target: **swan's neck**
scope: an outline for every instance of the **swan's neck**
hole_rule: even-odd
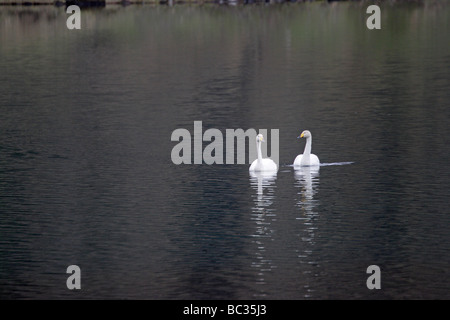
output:
[[[257,146],[257,150],[258,162],[261,162],[262,160],[261,144],[261,142],[259,141],[256,142]]]
[[[303,155],[305,156],[309,156],[311,153],[312,137],[308,137],[306,140],[306,143]]]

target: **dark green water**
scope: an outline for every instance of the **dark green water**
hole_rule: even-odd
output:
[[[67,30],[64,7],[0,7],[0,299],[134,298],[159,299],[450,299],[450,212],[449,208],[450,116],[450,7],[443,2],[426,1],[421,5],[381,5],[382,30],[366,29],[366,5],[352,2],[238,6],[203,5],[105,7],[100,10],[82,10],[82,30]],[[179,127],[193,132],[194,121],[202,121],[204,129],[280,129],[280,169],[275,179],[251,178],[246,165],[173,165],[171,133]],[[295,139],[306,128],[314,134],[313,151],[325,164],[347,162],[352,164],[322,166],[319,172],[295,173],[291,165],[296,155],[301,153],[305,142]],[[68,291],[66,268],[74,264],[81,268],[81,291]],[[381,270],[381,290],[369,290],[366,285],[368,265],[378,265]]]

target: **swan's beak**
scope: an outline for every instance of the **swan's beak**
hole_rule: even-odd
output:
[[[300,138],[303,138],[304,137],[304,133],[303,132],[300,136]]]

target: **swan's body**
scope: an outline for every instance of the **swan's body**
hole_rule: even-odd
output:
[[[276,163],[272,160],[268,158],[263,158],[265,159],[257,160],[259,159],[254,160],[249,169],[249,171],[258,172],[264,172],[268,171],[270,172],[277,171],[277,167]]]
[[[311,131],[306,130],[302,132],[302,134],[297,138],[306,138],[306,143],[304,151],[304,153],[299,155],[295,158],[294,163],[293,162],[294,167],[307,166],[319,166],[320,164],[319,158],[314,154],[311,153],[312,140],[312,136],[310,132]]]
[[[256,138],[257,156],[258,158],[252,162],[251,167],[250,165],[249,171],[254,172],[268,172],[266,171],[276,172],[278,169],[277,164],[272,160],[268,158],[262,158],[261,145],[262,142],[264,142],[264,139],[262,134],[258,134]]]

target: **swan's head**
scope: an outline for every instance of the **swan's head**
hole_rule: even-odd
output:
[[[311,136],[311,132],[307,130],[305,130],[305,132],[304,130],[298,138],[310,138]]]
[[[265,142],[264,138],[262,134],[258,134],[256,137],[256,142]]]

